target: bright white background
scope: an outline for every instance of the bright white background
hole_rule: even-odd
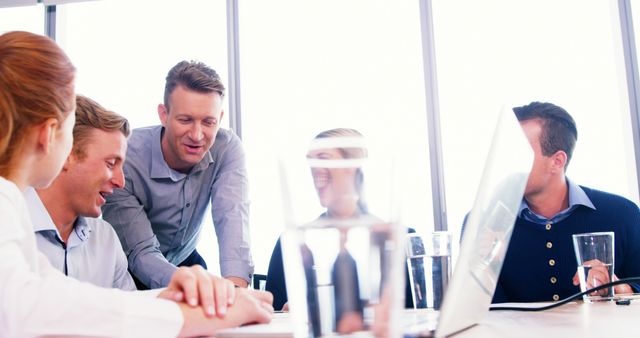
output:
[[[38,34],[44,34],[44,6],[24,6],[22,7],[0,8],[0,34],[9,31],[20,30],[27,31]]]
[[[411,164],[402,169],[402,176],[413,183],[406,186],[407,204],[403,207],[405,223],[415,228],[429,229],[433,227],[429,178],[428,153],[418,3],[414,1],[331,0],[307,2],[291,0],[241,1],[239,10],[243,112],[243,139],[248,152],[252,200],[252,219],[253,243],[255,249],[256,271],[264,273],[273,247],[284,226],[279,195],[280,189],[276,159],[280,153],[286,158],[306,156],[306,147],[314,136],[324,130],[337,127],[355,128],[365,135],[370,151],[393,154]],[[377,184],[365,177],[365,184]]]
[[[239,2],[240,54],[243,136],[250,173],[252,249],[257,273],[265,273],[273,245],[284,227],[275,158],[282,153],[298,157],[315,134],[330,127],[353,127],[367,136],[370,148],[392,153],[404,163],[403,178],[413,183],[406,191],[405,221],[422,233],[433,227],[418,1],[378,0],[269,1],[245,0]],[[579,138],[567,176],[581,184],[617,193],[638,202],[618,18],[609,0],[537,0],[525,1],[493,0],[433,0],[433,6],[445,181],[449,227],[457,238],[461,221],[472,204],[492,131],[501,107],[526,104],[534,100],[553,102],[567,109],[577,121]],[[78,90],[130,119],[135,127],[157,124],[156,105],[161,102],[166,71],[181,59],[198,59],[214,67],[227,83],[227,66],[225,0],[148,1],[104,0],[60,6],[58,38],[78,68]],[[41,5],[22,8],[0,9],[0,30],[26,29],[42,33],[44,11]],[[217,246],[210,219],[204,228],[198,250],[206,257],[212,271],[217,271]],[[640,25],[640,15],[634,15],[636,26]]]
[[[224,83],[227,83],[226,15],[225,1],[194,0],[172,1],[138,0],[134,1],[120,0],[106,0],[57,6],[63,16],[57,32],[61,46],[66,50],[78,69],[77,92],[93,98],[109,109],[116,111],[129,119],[133,127],[139,127],[159,124],[157,105],[163,101],[165,78],[169,69],[182,60],[197,60],[206,63],[219,73]],[[205,218],[198,250],[207,262],[209,270],[219,275],[218,245],[210,216]],[[223,127],[228,127],[228,118],[222,120]],[[228,110],[228,100],[225,100],[225,110]]]
[[[587,0],[544,0],[526,1],[488,0],[482,1],[442,0],[434,2],[434,14],[445,172],[450,229],[456,229],[475,197],[474,193],[488,146],[492,130],[502,106],[524,105],[532,101],[547,101],[562,106],[575,118],[578,129],[578,141],[566,176],[580,184],[613,192],[638,201],[631,134],[624,82],[623,58],[617,13],[610,7],[611,1]]]

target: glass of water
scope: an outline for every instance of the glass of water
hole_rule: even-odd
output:
[[[581,291],[583,292],[591,288],[599,286],[610,281],[614,273],[614,232],[596,232],[592,233],[574,234],[573,239],[574,249],[576,256],[578,268],[578,273]],[[614,293],[614,288],[610,287],[584,296],[583,297],[584,302],[590,302],[613,299]]]
[[[441,231],[435,231],[424,236],[416,233],[411,233],[407,235],[406,249],[407,265],[409,272],[409,279],[414,308],[425,308],[440,309],[449,280],[451,273],[451,236],[449,232]]]
[[[363,136],[355,130],[339,128],[322,132],[307,146],[297,151],[293,149],[284,154],[280,162],[283,207],[286,229],[282,236],[283,258],[289,306],[297,337],[317,337],[365,333],[369,335],[389,337],[397,336],[396,318],[400,313],[404,280],[402,269],[404,236],[407,231],[399,225],[397,207],[402,204],[399,184],[395,180],[393,156],[376,147],[367,147]],[[301,144],[292,142],[292,148]]]

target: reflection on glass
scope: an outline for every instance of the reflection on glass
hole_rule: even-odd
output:
[[[533,161],[533,152],[514,114],[510,107],[503,107],[494,132],[489,152],[486,157],[484,168],[473,206],[466,221],[459,257],[445,297],[436,336],[446,336],[479,322],[490,305],[513,229],[518,211]],[[446,311],[447,307],[459,309],[456,313]]]
[[[291,205],[288,230],[283,236],[283,251],[290,306],[292,314],[305,308],[311,334],[316,337],[331,334],[347,334],[372,329],[373,318],[392,308],[391,296],[383,296],[387,293],[394,249],[395,228],[391,222],[371,213],[365,199],[365,191],[377,190],[368,177],[365,190],[365,174],[368,158],[362,135],[357,130],[341,128],[322,132],[313,140],[307,154],[306,171],[301,165],[284,168],[285,192]],[[301,295],[300,285],[306,285],[306,305],[296,304],[296,295]],[[291,266],[297,264],[289,257],[296,252],[300,256],[303,269]],[[311,215],[316,209],[303,205],[307,203],[319,204],[322,210],[316,217]],[[304,171],[309,172],[310,166],[311,175],[306,178],[289,173]],[[384,182],[375,181],[376,185],[387,186]],[[296,282],[301,276],[306,280],[302,283]]]
[[[367,213],[366,207],[362,193],[363,178],[362,169],[358,167],[331,168],[331,164],[323,167],[320,163],[319,166],[312,166],[311,171],[315,188],[318,194],[321,205],[328,209],[320,218],[342,220],[356,218]],[[339,252],[333,263],[331,271],[331,281],[334,291],[335,321],[335,330],[342,334],[358,331],[363,328],[363,305],[360,299],[359,281],[356,261],[347,248],[347,243],[349,228],[338,228],[339,236]],[[336,163],[342,160],[354,159],[359,160],[366,157],[366,150],[362,148],[322,148],[324,149],[311,149],[306,157],[317,162],[328,161]],[[361,137],[360,133],[352,129],[334,129],[319,134],[316,139],[330,139],[334,137]]]

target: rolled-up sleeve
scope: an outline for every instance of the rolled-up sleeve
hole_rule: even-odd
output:
[[[236,276],[250,282],[254,269],[250,249],[248,181],[244,150],[238,137],[232,134],[225,151],[219,159],[220,168],[212,185],[211,194],[211,211],[220,250],[220,260],[221,274],[225,277]]]

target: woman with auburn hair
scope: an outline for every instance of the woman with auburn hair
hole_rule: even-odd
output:
[[[105,289],[79,282],[62,274],[51,266],[45,256],[37,251],[35,237],[22,192],[28,187],[45,188],[58,175],[72,147],[72,131],[75,119],[74,67],[62,50],[49,38],[25,32],[10,32],[0,36],[0,152],[0,273],[0,337],[25,337],[49,335],[159,337],[212,335],[219,329],[254,322],[268,322],[272,313],[270,294],[243,290],[235,290],[230,282],[210,275],[200,267],[181,268],[176,271],[168,288],[149,292],[126,292],[115,289]]]

